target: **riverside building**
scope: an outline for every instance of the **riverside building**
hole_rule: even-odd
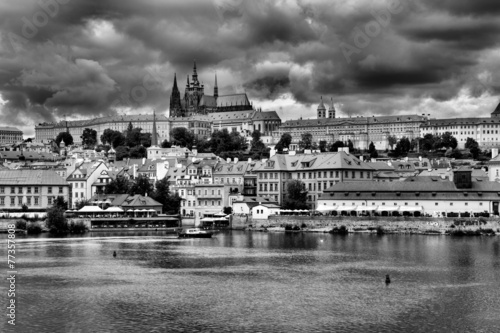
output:
[[[23,132],[20,130],[14,127],[4,126],[0,126],[0,144],[10,144],[18,142],[23,140]]]

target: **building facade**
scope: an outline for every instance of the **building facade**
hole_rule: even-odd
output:
[[[43,211],[52,205],[54,200],[58,197],[63,197],[65,201],[69,201],[69,185],[67,181],[52,170],[0,170],[0,209],[5,211],[22,209],[23,205],[27,206],[29,210],[36,211]]]
[[[496,148],[500,147],[500,103],[491,114],[490,118],[462,118],[440,119],[430,119],[422,123],[420,136],[422,137],[428,134],[441,135],[449,131],[457,140],[458,148],[464,148],[467,138],[472,138],[478,143],[480,148]]]
[[[23,140],[23,132],[20,130],[14,127],[4,126],[0,126],[0,144],[12,144]]]

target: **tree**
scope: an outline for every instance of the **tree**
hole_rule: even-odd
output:
[[[54,206],[47,209],[46,226],[52,234],[64,234],[68,233],[69,229],[67,221],[64,215],[64,211],[61,207]]]
[[[59,196],[54,199],[53,204],[54,207],[57,207],[65,211],[68,209],[68,203],[65,199],[64,201],[64,197],[60,196]]]
[[[60,132],[57,136],[55,140],[56,143],[59,148],[60,146],[61,141],[64,142],[65,146],[68,146],[73,144],[73,138],[71,134],[67,132]]]
[[[180,210],[180,203],[183,199],[176,193],[171,194],[169,188],[169,183],[167,178],[164,178],[156,182],[155,191],[150,195],[153,199],[159,202],[163,205],[163,212],[169,214],[179,214]]]
[[[223,213],[228,215],[232,214],[232,207],[228,206],[223,208]]]
[[[297,179],[288,180],[286,184],[286,197],[283,203],[283,208],[288,209],[307,209],[308,207],[306,203],[307,199],[307,195],[308,193],[303,182]]]
[[[472,155],[474,159],[477,159],[481,151],[477,142],[472,138],[468,137],[466,140],[465,147],[466,149],[470,149],[469,150]]]
[[[390,136],[386,139],[388,139],[388,143],[391,147],[391,149],[394,149],[394,146],[397,142],[397,138],[394,136]]]
[[[266,147],[265,145],[260,138],[261,134],[259,130],[255,130],[252,134],[252,138],[250,152],[252,154],[252,158],[257,159],[261,159],[263,154],[264,152],[265,154]]]
[[[83,199],[75,202],[75,209],[78,210],[79,210],[86,206],[90,206],[92,201]]]
[[[83,146],[88,148],[93,147],[97,144],[97,134],[96,130],[88,128],[85,128],[81,136]]]
[[[290,133],[283,133],[280,139],[280,140],[275,147],[277,151],[281,151],[286,148],[288,150],[292,140],[292,137]]]
[[[129,190],[129,194],[133,195],[137,194],[150,196],[154,189],[154,188],[151,182],[147,176],[140,174],[134,181],[130,187]]]
[[[152,134],[150,133],[141,133],[140,136],[140,142],[141,146],[147,148],[151,146],[152,144]]]
[[[100,138],[102,143],[105,144],[107,143],[111,145],[116,149],[118,146],[122,146],[125,145],[126,141],[125,137],[121,132],[110,129],[105,129],[103,133]]]
[[[319,150],[322,152],[326,152],[327,150],[327,142],[323,140],[319,142]]]
[[[301,135],[301,139],[299,142],[299,147],[304,150],[307,149],[311,149],[312,145],[312,134],[310,133],[304,133]]]
[[[140,145],[141,146],[136,146],[130,149],[129,153],[129,157],[132,158],[143,158],[147,157],[147,151],[145,147]]]
[[[347,144],[349,152],[350,153],[352,153],[354,151],[354,147],[353,143],[349,138],[348,140],[348,146]]]
[[[127,131],[126,134],[125,139],[126,137],[126,145],[130,148],[140,145],[141,145],[141,137],[142,139],[141,133],[142,129],[140,128],[133,128],[131,131]]]
[[[341,141],[338,141],[334,142],[334,143],[330,145],[329,150],[331,152],[338,152],[338,148],[344,147],[344,143]]]
[[[126,146],[119,146],[115,148],[116,154],[116,160],[119,161],[124,160],[122,159],[126,158],[130,157],[129,150],[130,149]]]
[[[441,147],[448,148],[446,149],[450,148],[454,149],[457,147],[458,143],[456,138],[449,132],[445,132],[441,137]]]
[[[422,139],[420,144],[421,148],[425,151],[429,151],[433,149],[435,145],[435,141],[436,141],[433,135],[429,133],[430,134],[426,134]]]
[[[130,185],[131,187],[129,180],[123,176],[118,176],[113,180],[106,185],[104,189],[104,193],[107,194],[125,194],[129,193]]]
[[[370,158],[376,158],[378,157],[378,153],[373,142],[371,142],[369,146],[368,152],[370,153]]]
[[[248,148],[248,144],[245,138],[240,135],[239,132],[233,132],[229,133],[225,128],[221,130],[216,130],[212,133],[211,138],[209,144],[210,149],[214,154],[219,155],[223,152],[229,152],[246,150]]]
[[[191,150],[194,142],[195,140],[195,136],[192,131],[182,127],[175,127],[171,132],[171,143],[174,145],[182,147],[186,147]]]
[[[170,148],[172,147],[172,143],[166,140],[164,140],[161,144],[161,148]]]

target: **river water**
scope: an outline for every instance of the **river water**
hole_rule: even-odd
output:
[[[305,233],[267,233],[235,231],[219,234],[211,239],[180,239],[154,232],[133,235],[114,233],[90,233],[82,237],[54,238],[44,235],[37,238],[16,237],[16,250],[16,330],[6,323],[8,318],[2,313],[1,332],[307,332],[500,332],[500,246],[498,237],[479,237],[457,238],[445,236],[355,234],[347,236]],[[2,300],[6,300],[8,282],[2,278],[0,293]],[[0,235],[2,259],[6,257],[6,235]],[[387,273],[393,282],[387,287],[384,282]],[[2,270],[6,273],[6,265],[2,263]]]

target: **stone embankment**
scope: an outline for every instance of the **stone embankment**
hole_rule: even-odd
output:
[[[322,216],[318,217],[302,216],[271,216],[268,220],[256,219],[245,216],[233,216],[232,223],[232,229],[240,229],[262,231],[294,231],[317,232],[329,232],[368,233],[391,233],[414,234],[437,234],[476,235],[482,234],[489,235],[500,234],[500,219],[496,218],[452,218],[402,217],[398,218],[394,217],[328,217]]]

